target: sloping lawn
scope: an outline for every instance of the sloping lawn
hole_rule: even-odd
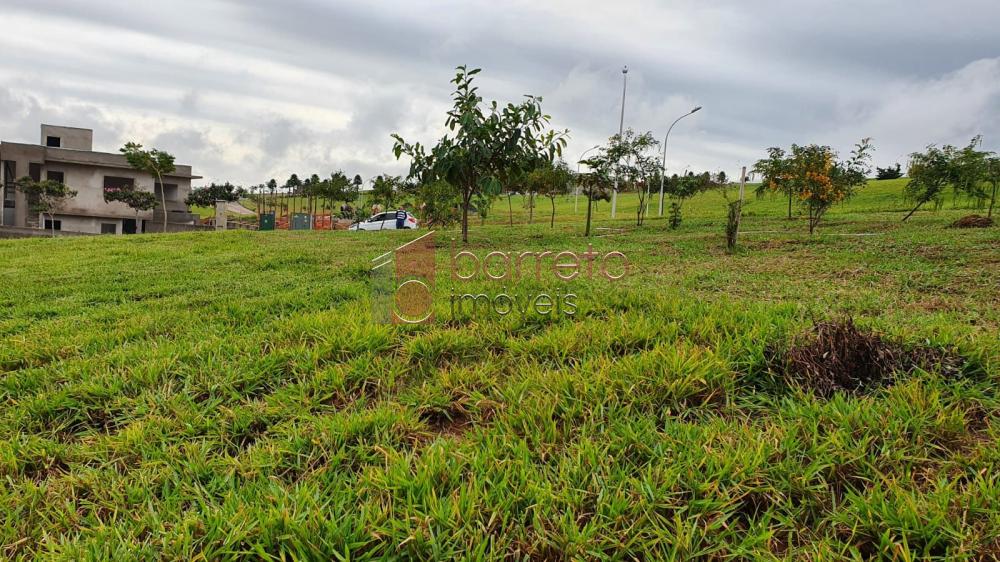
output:
[[[630,260],[628,275],[618,284],[596,279],[572,283],[579,307],[573,317],[450,315],[447,232],[439,233],[437,322],[427,326],[394,326],[373,322],[369,260],[411,239],[411,233],[239,232],[0,241],[0,559],[595,559],[744,558],[789,559],[989,559],[1000,556],[1000,336],[1000,229],[945,229],[968,208],[919,213],[903,225],[899,182],[878,182],[847,206],[833,210],[812,238],[801,219],[788,221],[781,198],[755,200],[747,207],[739,252],[724,252],[724,201],[714,193],[689,201],[681,228],[671,232],[662,218],[634,228],[635,198],[623,197],[615,224],[600,203],[597,225],[625,230],[591,239],[595,252],[622,251]],[[785,363],[786,350],[807,340],[815,323],[849,318],[900,354],[922,353],[933,359],[900,368],[875,384],[827,394]],[[587,249],[572,197],[558,201],[556,228],[548,228],[548,200],[539,201],[533,225],[527,225],[523,200],[511,201],[516,227],[507,226],[507,201],[500,199],[486,225],[472,227],[472,252]],[[526,280],[505,283],[506,292],[531,294],[554,287]]]

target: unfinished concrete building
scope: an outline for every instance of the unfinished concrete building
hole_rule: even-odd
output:
[[[197,216],[191,213],[184,201],[190,193],[192,180],[201,178],[193,175],[191,166],[177,165],[174,173],[164,177],[162,186],[150,175],[131,168],[123,155],[93,151],[93,130],[42,124],[39,145],[0,141],[0,162],[2,166],[2,190],[3,211],[0,215],[0,226],[54,229],[60,231],[99,234],[130,234],[142,232],[161,232],[163,216],[161,192],[165,195],[169,231],[183,230],[197,222]],[[31,204],[23,193],[15,189],[16,180],[27,175],[35,180],[50,179],[62,182],[78,194],[66,202],[50,224],[48,217],[32,211]],[[121,202],[104,202],[104,190],[129,186],[155,193],[158,206],[151,211],[138,213]]]

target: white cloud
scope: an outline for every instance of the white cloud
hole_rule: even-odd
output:
[[[671,136],[668,165],[735,172],[772,145],[818,142],[846,150],[861,136],[875,137],[878,162],[889,162],[928,143],[961,143],[981,131],[988,145],[999,149],[1000,39],[994,28],[1000,5],[982,0],[960,0],[947,4],[925,0],[821,2],[817,0],[785,0],[696,2],[692,0],[546,1],[429,0],[408,2],[371,2],[367,0],[259,0],[253,3],[185,0],[124,9],[120,0],[94,0],[85,4],[46,0],[7,0],[4,34],[0,35],[0,139],[35,141],[40,121],[94,127],[97,146],[112,151],[127,140],[164,144],[209,181],[253,183],[339,169],[369,177],[382,172],[403,173],[407,165],[392,158],[390,133],[399,132],[409,140],[432,142],[441,134],[455,65],[485,66],[480,91],[489,99],[513,100],[526,93],[542,94],[555,127],[571,129],[567,161],[618,130],[622,63],[630,66],[626,125],[661,137],[672,120],[697,104],[706,108],[679,125]]]

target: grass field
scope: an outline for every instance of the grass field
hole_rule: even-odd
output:
[[[596,213],[601,236],[591,240],[596,251],[622,250],[632,267],[622,283],[576,283],[580,307],[575,317],[549,321],[532,316],[447,318],[445,301],[435,302],[441,323],[404,328],[371,321],[369,260],[412,238],[408,233],[238,232],[0,241],[0,559],[297,559],[301,560],[424,559],[994,559],[1000,556],[1000,230],[944,228],[970,209],[920,212],[904,225],[899,181],[873,183],[847,205],[830,211],[816,236],[807,236],[805,219],[787,220],[782,199],[753,200],[745,211],[740,250],[724,251],[724,203],[714,192],[687,203],[682,228],[670,232],[661,218],[634,229],[635,198],[624,196],[615,223],[603,202]],[[916,369],[888,384],[824,397],[776,366],[776,358],[820,320],[847,318],[905,348],[943,350],[959,359],[959,370]],[[560,201],[555,228],[548,228],[548,200],[540,200],[534,225],[525,225],[523,202],[514,200],[516,227],[507,226],[506,200],[498,201],[485,227],[473,227],[469,246],[476,252],[585,248],[572,198]],[[507,288],[529,292],[543,287],[523,280]]]

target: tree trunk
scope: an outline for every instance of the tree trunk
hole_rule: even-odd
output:
[[[529,209],[529,219],[528,224],[532,224],[533,222],[534,195],[532,191],[529,195],[528,203]]]
[[[902,220],[902,222],[904,222],[912,216],[924,203],[924,201],[920,201]]]
[[[587,204],[587,213],[586,222],[585,237],[590,237],[591,227],[592,205],[592,188],[588,191]]]
[[[462,215],[462,240],[464,244],[468,244],[468,214],[471,196],[470,192],[468,196],[463,196]]]
[[[550,198],[552,209],[552,211],[550,223],[550,228],[554,228],[555,206],[555,198],[554,196],[550,197]]]
[[[998,181],[993,181],[993,186],[990,203],[988,213],[988,218],[991,218],[994,207],[998,185]]]
[[[792,209],[793,195],[791,190],[789,190],[788,209],[788,219],[792,219]]]
[[[157,170],[157,178],[160,185],[161,195],[161,202],[163,214],[163,233],[167,232],[168,213],[167,211],[165,195],[165,187],[162,180],[162,177]]]
[[[508,192],[509,215],[509,221],[511,228],[513,225],[512,204],[512,196],[510,192]]]

